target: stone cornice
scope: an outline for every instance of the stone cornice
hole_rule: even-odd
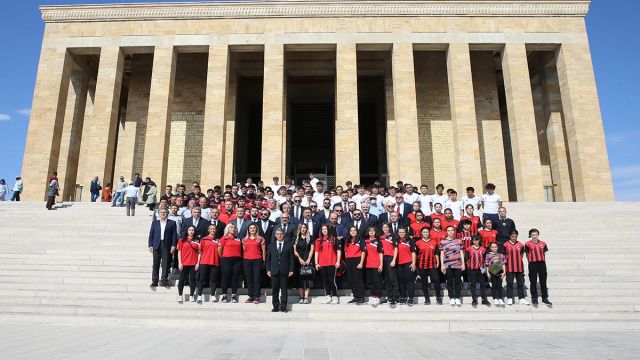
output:
[[[40,6],[43,20],[48,23],[63,22],[121,21],[192,19],[284,18],[355,17],[414,17],[437,16],[490,16],[529,17],[572,16],[585,17],[589,8],[589,0],[475,0],[458,0],[396,1],[392,0],[380,1],[356,1],[352,0],[338,1],[283,0],[277,1],[254,0],[248,1],[166,3],[87,5]]]

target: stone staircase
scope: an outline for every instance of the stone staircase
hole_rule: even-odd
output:
[[[532,227],[538,228],[550,248],[548,258],[550,298],[554,307],[541,306],[472,307],[467,296],[462,307],[417,305],[390,307],[384,304],[376,308],[346,304],[347,297],[338,305],[324,305],[317,301],[307,305],[299,305],[295,296],[290,297],[291,313],[271,313],[269,290],[263,298],[267,301],[259,305],[242,303],[243,295],[239,304],[176,303],[176,287],[149,289],[151,257],[146,248],[151,212],[140,206],[136,217],[126,217],[123,208],[112,208],[106,203],[66,203],[54,211],[47,211],[42,202],[0,203],[0,320],[4,323],[34,323],[90,325],[173,327],[214,326],[218,328],[358,329],[413,330],[640,330],[640,249],[634,224],[640,217],[640,203],[576,203],[508,204],[509,215],[524,235]]]

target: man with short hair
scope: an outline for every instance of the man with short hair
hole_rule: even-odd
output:
[[[320,228],[319,224],[313,220],[312,213],[311,209],[307,208],[308,209],[304,209],[302,219],[300,220],[300,224],[306,224],[308,229],[308,233],[310,234],[312,241],[315,241],[318,235]]]
[[[312,188],[316,189],[317,187],[318,182],[320,182],[319,179],[316,178],[314,173],[309,173],[310,182],[309,180],[309,182],[312,187]]]
[[[137,205],[139,188],[134,186],[134,182],[132,180],[124,190],[124,194],[126,206],[126,216],[135,216],[135,206]]]
[[[499,207],[498,212],[499,217],[497,221],[493,225],[498,232],[496,237],[497,241],[501,246],[509,240],[511,232],[516,229],[515,222],[511,219],[507,217],[507,209],[504,207]]]
[[[298,220],[302,219],[303,215],[303,212],[305,209],[301,204],[302,201],[301,196],[297,195],[296,194],[293,198],[292,215]]]
[[[378,219],[376,215],[371,213],[370,211],[370,207],[371,207],[369,203],[366,202],[362,204],[362,218],[368,226],[377,226],[377,223]]]
[[[246,238],[248,227],[250,224],[249,220],[245,219],[245,208],[241,207],[237,207],[236,209],[235,218],[229,222],[236,226],[237,231],[236,233],[238,238],[242,239]]]
[[[413,204],[414,202],[419,201],[419,196],[418,194],[414,192],[414,188],[411,184],[407,183],[406,185],[405,183],[405,188],[406,192],[403,194],[404,202],[409,204]]]
[[[211,218],[210,220],[210,224],[215,226],[216,230],[215,239],[219,239],[224,235],[224,231],[227,224],[220,220],[219,221],[220,209],[216,207],[212,208],[210,214]]]
[[[499,217],[499,208],[502,207],[502,201],[500,195],[495,193],[495,185],[491,183],[485,184],[486,193],[482,195],[481,205],[483,209],[483,223],[488,219],[493,221],[495,227],[495,222],[497,222]]]
[[[205,219],[201,218],[201,208],[196,206],[191,211],[191,217],[184,220],[183,224],[182,233],[184,235],[188,234],[186,231],[189,226],[194,226],[196,230],[194,236],[197,241],[206,236],[208,232],[207,229],[210,222]]]
[[[260,212],[260,220],[258,223],[258,229],[259,233],[268,243],[272,240],[273,230],[275,226],[275,222],[270,220],[270,211],[267,209],[261,209]]]
[[[465,209],[469,204],[473,205],[473,215],[475,216],[479,216],[479,211],[482,200],[481,198],[475,195],[475,189],[472,187],[467,187],[466,190],[466,195],[460,198],[461,203],[462,201],[463,209]]]
[[[290,214],[286,213],[282,213],[279,218],[280,222],[275,225],[272,234],[271,242],[275,241],[275,232],[279,229],[283,230],[284,235],[284,239],[292,244],[295,238],[295,234],[296,230],[294,225],[290,223]]]
[[[177,244],[176,231],[176,223],[168,218],[168,210],[165,208],[159,210],[159,219],[152,222],[148,238],[148,242],[149,252],[153,255],[152,276],[152,280],[151,287],[157,287],[159,279],[159,270],[162,266],[162,274],[160,286],[168,287],[168,283],[169,255],[170,251],[174,251]]]
[[[96,202],[100,195],[100,191],[103,190],[98,177],[96,175],[90,183],[90,190],[91,202]]]
[[[431,212],[433,212],[434,205],[437,203],[444,205],[448,199],[447,195],[443,194],[444,190],[444,185],[439,183],[436,187],[436,193],[432,195],[430,204]]]
[[[427,216],[432,213],[432,209],[430,205],[432,197],[432,195],[428,194],[428,186],[424,184],[420,186],[420,193],[418,197],[418,201],[420,202],[421,206],[421,210],[425,216]]]
[[[119,180],[115,187],[115,191],[112,202],[112,207],[115,207],[118,202],[117,206],[122,207],[124,203],[124,193],[123,195],[124,190],[128,185],[124,178],[124,176],[120,176]]]

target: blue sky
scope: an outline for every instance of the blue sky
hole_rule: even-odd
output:
[[[592,4],[587,23],[611,166],[617,200],[640,200],[640,118],[638,108],[640,101],[640,68],[638,64],[640,48],[635,38],[640,34],[640,26],[636,16],[640,11],[640,0],[618,0],[614,1],[596,0]],[[11,180],[20,172],[30,109],[44,25],[41,20],[37,5],[46,4],[97,3],[111,3],[120,1],[89,0],[85,1],[53,0],[34,1],[28,0],[4,0],[0,17],[0,130],[0,177]]]

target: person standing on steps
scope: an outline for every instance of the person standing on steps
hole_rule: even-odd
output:
[[[420,233],[421,235],[421,239],[416,241],[415,243],[418,253],[417,265],[419,274],[421,281],[423,293],[425,300],[424,305],[430,305],[431,303],[429,293],[429,286],[428,279],[430,278],[435,290],[437,304],[442,306],[442,299],[440,281],[439,258],[439,242],[436,240],[430,237],[430,231],[428,227],[423,227]]]
[[[521,305],[529,305],[525,298],[524,274],[523,259],[523,255],[526,250],[524,245],[518,241],[518,231],[514,229],[509,232],[509,240],[502,247],[502,252],[506,259],[506,283],[507,305],[513,305],[514,301],[513,286],[514,279],[516,281],[518,298]]]
[[[12,196],[11,201],[20,201],[20,195],[23,191],[23,183],[20,176],[15,177],[15,182],[12,190],[13,192]]]
[[[530,285],[531,301],[533,305],[538,305],[538,291],[537,287],[538,279],[540,284],[542,298],[542,302],[547,305],[552,305],[548,298],[547,278],[546,257],[546,252],[548,251],[548,247],[546,243],[539,239],[539,232],[536,228],[529,231],[529,236],[530,240],[525,243],[526,253],[528,262],[528,266]]]
[[[455,238],[455,227],[451,225],[446,228],[447,235],[440,243],[440,248],[441,270],[445,274],[447,282],[447,290],[450,301],[450,305],[455,306],[461,306],[461,299],[460,301],[462,282],[462,273],[465,269],[463,250],[461,241]]]
[[[135,216],[135,208],[137,204],[138,198],[138,193],[139,189],[134,186],[134,182],[130,181],[128,186],[124,189],[124,194],[126,206],[126,216]]]
[[[152,276],[151,288],[158,286],[160,268],[162,268],[162,276],[160,280],[160,286],[168,287],[169,259],[170,253],[174,251],[177,245],[177,236],[176,223],[168,218],[168,210],[165,208],[159,210],[159,219],[152,221],[148,239],[148,244],[149,252],[153,255]]]
[[[238,303],[238,298],[237,291],[239,282],[239,278],[242,268],[242,241],[238,238],[236,224],[228,224],[225,230],[225,234],[220,240],[220,244],[218,248],[219,255],[221,259],[221,283],[222,297],[221,302],[226,303],[230,301],[234,303]],[[227,295],[227,290],[231,286],[232,293],[231,300]]]
[[[366,253],[366,247],[363,239],[358,234],[358,230],[355,226],[351,226],[348,230],[348,234],[343,241],[343,248],[346,264],[346,272],[353,295],[353,299],[347,303],[351,304],[355,303],[360,304],[364,303],[364,287],[363,270]]]
[[[487,253],[485,257],[485,265],[487,277],[491,283],[492,296],[494,300],[494,305],[503,306],[505,305],[503,298],[503,288],[502,283],[506,273],[505,258],[503,254],[499,253],[499,246],[495,241],[489,245]],[[492,269],[497,262],[495,266],[497,270],[492,272]]]
[[[314,246],[316,270],[320,272],[324,285],[325,292],[327,297],[324,304],[338,304],[339,302],[337,287],[335,280],[336,276],[336,271],[339,267],[342,254],[339,241],[330,230],[328,225],[321,226],[319,235],[315,242]]]
[[[294,266],[293,249],[290,241],[285,241],[283,229],[278,228],[273,231],[275,239],[270,244],[267,253],[266,265],[267,275],[271,278],[272,296],[272,312],[288,312],[287,306],[288,298],[288,288],[289,278],[293,276]]]
[[[177,246],[180,274],[178,285],[178,302],[181,303],[184,301],[183,294],[184,284],[188,277],[189,280],[190,294],[190,298],[192,302],[197,302],[197,296],[195,296],[196,282],[196,272],[199,268],[199,264],[201,255],[199,250],[199,243],[196,242],[194,226],[189,226],[186,230],[186,235],[183,239],[179,240]]]
[[[102,185],[101,187],[99,179],[96,175],[90,183],[90,190],[91,202],[96,202],[96,201],[100,196],[100,192],[102,189]]]
[[[8,192],[8,187],[6,184],[6,183],[5,179],[0,179],[0,201],[5,201],[6,196]]]
[[[54,179],[50,181],[47,192],[47,200],[46,207],[48,210],[52,210],[53,206],[55,203],[55,198],[58,193],[58,180]]]
[[[468,265],[468,274],[472,298],[472,306],[477,306],[477,293],[476,284],[479,284],[481,297],[483,305],[490,305],[490,304],[486,296],[486,285],[484,272],[485,270],[484,262],[487,250],[482,244],[482,237],[478,234],[473,234],[471,245],[466,248],[466,258]]]

